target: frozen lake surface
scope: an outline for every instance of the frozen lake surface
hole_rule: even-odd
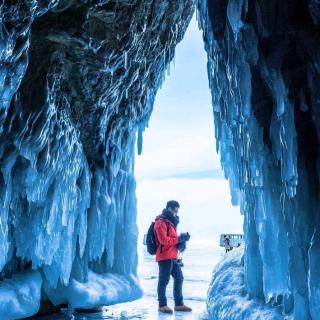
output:
[[[184,285],[183,289],[185,304],[193,308],[193,313],[186,313],[176,312],[172,315],[163,315],[158,313],[157,297],[156,292],[158,273],[158,266],[153,257],[146,252],[144,247],[139,247],[139,275],[144,294],[141,299],[131,302],[119,304],[112,306],[104,307],[102,312],[88,314],[80,313],[74,315],[74,319],[80,320],[107,319],[166,319],[170,320],[177,319],[207,319],[206,312],[206,296],[214,267],[224,254],[224,249],[217,247],[216,243],[200,242],[197,243],[190,241],[187,249],[183,255],[184,267],[183,266],[184,280]],[[173,280],[171,279],[167,289],[168,305],[173,308],[172,289]],[[34,319],[53,320],[58,320],[67,319],[65,314],[46,317],[38,317]]]

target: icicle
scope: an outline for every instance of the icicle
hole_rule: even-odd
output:
[[[67,311],[67,315],[66,313],[67,319],[68,319],[72,320],[76,318],[74,316],[73,314],[74,310],[72,306],[69,304],[68,303]]]
[[[125,51],[124,56],[124,60],[125,64],[124,62],[124,67],[127,71],[128,63],[128,53],[129,52]]]
[[[141,155],[142,154],[143,140],[143,130],[141,125],[139,125],[138,128],[137,146],[137,148],[138,155]]]

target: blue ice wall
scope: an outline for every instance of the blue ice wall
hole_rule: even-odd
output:
[[[182,38],[194,10],[193,0],[179,1],[96,0],[92,1],[18,1],[3,1],[0,5],[0,169],[0,267],[2,280],[26,268],[39,269],[48,294],[69,284],[70,280],[87,281],[89,269],[99,274],[108,272],[128,276],[135,275],[137,262],[136,243],[137,238],[134,166],[134,151],[137,129],[139,133],[139,149],[142,149],[142,132],[148,121],[156,92],[164,79],[165,69],[174,56],[174,48]]]
[[[280,306],[284,316],[289,315],[296,319],[318,319],[320,310],[319,235],[319,139],[320,135],[319,116],[319,100],[320,7],[318,1],[300,1],[202,0],[198,0],[198,15],[208,57],[208,74],[212,98],[217,149],[220,153],[222,167],[230,184],[233,203],[240,205],[245,218],[244,227],[245,238],[244,273],[245,288],[249,297],[259,299],[272,306]]]

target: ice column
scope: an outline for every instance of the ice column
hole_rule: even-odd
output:
[[[319,92],[316,88],[319,80],[319,5],[314,1],[305,2],[293,1],[216,1],[198,0],[198,10],[205,46],[208,56],[208,74],[212,98],[217,146],[220,153],[222,167],[230,184],[233,203],[239,202],[245,218],[244,229],[245,236],[244,275],[245,288],[249,297],[259,299],[272,306],[281,306],[283,314],[292,315],[294,319],[317,319],[319,300],[319,275],[314,263],[318,262],[319,192]]]

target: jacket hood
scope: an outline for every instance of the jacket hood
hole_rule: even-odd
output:
[[[162,219],[166,219],[164,220],[169,221],[176,229],[179,222],[179,216],[175,216],[171,214],[168,210],[164,209],[161,214],[156,217],[156,221]]]

